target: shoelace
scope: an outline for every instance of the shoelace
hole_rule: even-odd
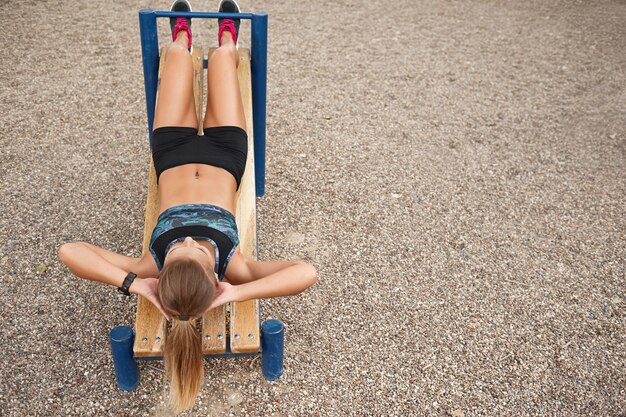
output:
[[[231,34],[234,43],[237,44],[237,38],[234,20],[227,18],[225,18],[222,22],[219,33],[218,34],[219,39],[219,43],[221,46],[221,41],[222,35],[225,30],[228,30]]]
[[[176,24],[174,25],[174,29],[178,34],[178,31],[182,29],[186,30],[189,28],[189,24],[187,23],[187,19],[184,18],[184,17],[180,17],[176,19]]]
[[[175,40],[179,31],[183,30],[187,33],[188,37],[188,49],[192,48],[191,47],[192,41],[192,36],[188,23],[187,19],[183,17],[178,17],[175,24],[174,29],[174,30],[173,40]]]

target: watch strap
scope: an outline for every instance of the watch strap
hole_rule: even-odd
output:
[[[119,291],[124,294],[124,295],[129,296],[131,295],[129,289],[137,275],[131,272],[129,272],[125,278],[122,284],[122,286],[118,288],[118,292]]]

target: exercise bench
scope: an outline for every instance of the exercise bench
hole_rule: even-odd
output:
[[[267,26],[267,13],[248,14],[189,12],[161,12],[143,9],[139,13],[149,133],[151,141],[157,91],[162,69],[167,58],[167,47],[163,47],[159,55],[156,22],[157,17],[187,16],[194,18],[233,18],[248,19],[252,21],[252,48],[239,48],[240,61],[238,69],[238,77],[247,126],[249,152],[244,175],[236,197],[236,221],[239,232],[240,250],[244,256],[257,258],[256,197],[264,195]],[[251,300],[243,302],[235,302],[209,310],[196,324],[202,340],[203,354],[207,357],[263,355],[262,365],[264,377],[269,380],[277,379],[282,374],[284,325],[276,320],[269,320],[261,325],[259,300]],[[110,336],[118,388],[128,391],[136,389],[139,382],[137,360],[159,360],[163,358],[163,347],[167,339],[168,322],[151,302],[138,296],[135,330],[127,326],[118,326],[111,331]],[[155,170],[151,159],[149,168],[148,191],[144,222],[143,255],[148,253],[151,234],[158,218],[158,189]],[[203,111],[204,74],[208,61],[200,47],[194,45],[191,50],[194,76],[193,85],[199,132],[202,131]],[[213,48],[208,51],[209,55],[213,52]]]

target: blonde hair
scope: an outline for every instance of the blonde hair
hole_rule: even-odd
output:
[[[170,384],[169,406],[177,413],[192,407],[202,384],[204,375],[203,368],[202,339],[195,326],[196,319],[202,315],[208,308],[213,298],[215,291],[215,281],[209,278],[213,276],[199,263],[190,259],[179,259],[166,263],[159,276],[159,293],[164,310],[173,317],[171,330],[165,342],[164,352],[166,376]]]

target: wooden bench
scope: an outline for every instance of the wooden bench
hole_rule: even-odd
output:
[[[234,303],[210,310],[199,321],[203,343],[203,351],[205,355],[253,354],[260,352],[260,315],[258,299],[244,302]],[[250,51],[241,47],[238,75],[249,140],[248,158],[244,175],[237,195],[236,220],[239,232],[241,253],[256,259],[256,206],[254,164],[252,105],[250,67]],[[156,308],[146,299],[138,297],[133,353],[136,359],[154,359],[163,357],[163,347],[166,340],[168,323]],[[149,171],[149,182],[144,225],[143,254],[148,253],[150,238],[158,217],[158,196],[155,169],[151,160]],[[203,123],[203,102],[205,63],[202,49],[194,46],[192,52],[194,71],[194,95],[197,113],[199,132]],[[159,72],[159,81],[166,58],[167,48],[161,48]]]

